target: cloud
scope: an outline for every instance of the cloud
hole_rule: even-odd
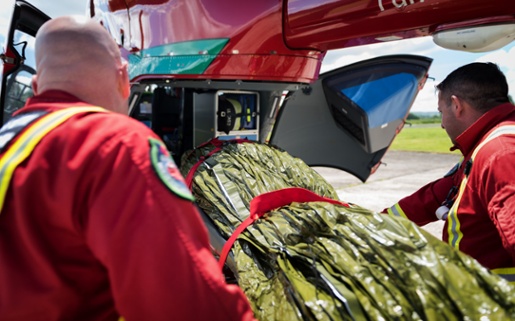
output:
[[[11,20],[11,16],[12,12],[4,7],[3,6],[3,10],[0,11],[0,43],[3,47],[4,46],[6,39],[5,34],[4,36],[4,31],[7,32]],[[4,48],[0,48],[2,53]]]
[[[64,15],[86,15],[87,1],[81,0],[67,0],[63,1],[41,0],[28,0],[28,2],[52,18]],[[8,5],[6,3],[2,3],[2,9],[0,12],[0,33],[0,42],[3,46],[5,42],[5,36],[2,32],[8,30],[11,19],[12,9],[11,4],[14,4],[14,1],[7,1]]]
[[[515,58],[515,42],[495,51],[484,53],[469,53],[441,48],[434,44],[431,37],[417,38],[343,49],[329,51],[324,59],[322,64],[321,73],[360,61],[386,55],[401,54],[410,54],[426,56],[432,58],[433,62],[428,73],[434,80],[429,79],[423,89],[418,95],[412,107],[412,111],[436,111],[437,105],[437,96],[435,92],[434,86],[439,83],[453,70],[463,65],[476,61],[484,62],[489,61],[497,63],[506,75],[509,84],[511,96],[515,97]]]
[[[418,38],[363,46],[329,51],[323,61],[322,65],[321,72],[325,72],[334,69],[360,61],[386,55],[405,54],[411,54],[432,57],[440,50],[432,41],[431,37]],[[419,93],[412,107],[412,111],[436,111],[437,105],[437,97],[434,88],[436,84],[435,80],[428,79],[424,87]]]
[[[87,1],[81,0],[68,0],[62,1],[40,0],[29,0],[30,3],[43,12],[52,18],[64,15],[86,15]]]
[[[321,72],[327,71],[356,62],[381,56],[397,54],[412,53],[418,55],[429,56],[437,50],[430,37],[423,37],[419,38],[374,44],[363,46],[334,50],[329,51],[323,60]]]
[[[503,66],[509,68],[515,68],[515,61],[512,56],[509,55],[515,54],[515,47],[510,48],[506,47],[492,52],[487,53],[476,60],[476,62],[496,62],[499,66]]]
[[[412,107],[412,111],[431,112],[437,112],[437,98],[438,98],[435,86],[438,82],[428,79],[423,89],[419,93]]]
[[[515,59],[512,58],[515,56],[515,45],[510,48],[504,48],[487,54],[477,59],[476,62],[493,62],[497,64],[501,70],[505,73],[508,83],[512,97],[515,97]]]

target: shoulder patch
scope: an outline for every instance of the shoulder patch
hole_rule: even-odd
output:
[[[168,152],[164,143],[157,139],[153,138],[149,138],[150,150],[150,157],[152,166],[160,180],[161,180],[168,189],[181,198],[192,201],[195,200],[191,192],[185,183],[184,180],[175,163]]]

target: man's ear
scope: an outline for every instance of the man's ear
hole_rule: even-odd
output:
[[[34,74],[32,77],[32,90],[34,94],[34,95],[38,95],[38,89],[37,78],[37,74]]]
[[[122,61],[122,66],[119,70],[119,82],[118,84],[120,93],[121,93],[124,98],[128,98],[130,94],[130,84],[127,65],[128,64],[126,61]]]
[[[455,114],[455,116],[459,116],[463,114],[465,106],[464,101],[462,100],[458,97],[454,95],[452,95],[451,98],[451,106],[452,110]]]

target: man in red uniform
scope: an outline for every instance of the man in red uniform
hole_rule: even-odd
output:
[[[126,116],[129,85],[126,63],[122,62],[118,48],[104,28],[94,21],[62,16],[48,22],[40,29],[36,38],[36,62],[38,73],[33,80],[34,96],[0,132],[0,210],[0,320],[117,320],[121,315],[127,320],[253,320],[253,313],[241,289],[234,285],[227,285],[210,250],[207,232],[193,202],[193,198],[163,144],[146,126]]]
[[[437,88],[439,90],[438,109],[442,116],[442,126],[446,131],[454,145],[451,150],[458,149],[463,153],[463,160],[443,178],[428,184],[385,211],[392,215],[407,217],[419,225],[424,225],[440,218],[445,220],[443,239],[452,246],[472,256],[487,268],[511,281],[515,280],[515,106],[509,102],[507,80],[496,65],[491,63],[473,63],[454,70]]]

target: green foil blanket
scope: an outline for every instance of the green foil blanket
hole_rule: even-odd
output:
[[[355,205],[332,204],[324,201],[300,202],[293,200],[275,208],[271,208],[239,236],[232,248],[238,284],[246,294],[258,319],[263,320],[515,320],[515,288],[503,279],[491,273],[473,259],[434,237],[408,220],[375,213]],[[223,238],[228,239],[237,226],[250,215],[253,199],[274,198],[274,191],[286,192],[290,188],[301,188],[321,196],[337,200],[337,193],[321,176],[300,160],[279,149],[263,144],[247,142],[220,142],[215,140],[194,150],[183,159],[181,170],[185,177],[194,168],[194,174],[190,174],[192,190],[199,206],[210,218]]]

